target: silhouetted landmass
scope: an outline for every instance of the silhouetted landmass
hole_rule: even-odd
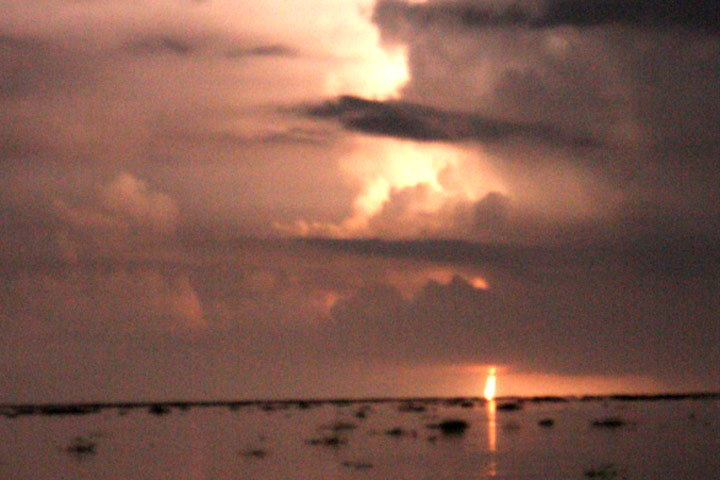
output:
[[[45,415],[84,415],[98,412],[102,409],[95,405],[87,405],[83,406],[77,405],[65,405],[59,406],[48,406],[40,408],[40,414]]]
[[[164,404],[156,403],[158,404],[153,404],[148,408],[148,412],[151,414],[159,416],[165,415],[170,413],[170,404]]]
[[[526,400],[535,403],[560,403],[567,402],[570,400],[566,397],[554,396],[538,396],[536,397],[532,397]]]
[[[222,407],[234,409],[251,406],[256,406],[269,411],[294,407],[301,409],[316,407],[327,404],[343,407],[351,405],[363,405],[362,410],[366,412],[371,409],[367,405],[374,404],[394,403],[403,405],[410,404],[424,406],[439,404],[461,407],[465,405],[487,403],[483,398],[454,397],[450,398],[438,397],[397,398],[391,397],[366,398],[282,400],[235,400],[132,402],[88,402],[40,404],[0,404],[0,415],[11,418],[29,415],[80,415],[96,413],[106,409],[114,409],[123,414],[135,409],[160,410],[166,413],[172,408],[178,409]],[[677,401],[688,400],[695,401],[720,399],[720,392],[699,392],[695,393],[684,393],[597,395],[562,397],[547,396],[525,397],[506,397],[496,399],[498,410],[511,411],[520,408],[523,402],[560,402],[579,401],[583,402],[602,401],[617,401],[621,402],[642,401]]]
[[[398,412],[405,412],[418,413],[425,412],[427,408],[423,405],[415,402],[403,402],[398,408]]]

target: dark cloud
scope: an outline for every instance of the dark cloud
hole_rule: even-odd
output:
[[[276,145],[280,144],[297,145],[320,145],[327,142],[327,132],[317,129],[297,127],[291,127],[263,133],[256,135],[245,135],[241,133],[228,131],[172,131],[163,136],[169,140],[201,144],[213,144],[231,147],[239,147],[257,145]]]
[[[606,0],[598,1],[570,0],[552,0],[545,2],[501,2],[496,5],[464,1],[447,1],[416,4],[395,0],[380,0],[376,6],[375,18],[380,25],[393,31],[402,30],[402,22],[410,22],[418,26],[426,28],[439,23],[452,24],[460,28],[491,28],[506,27],[549,28],[562,26],[587,27],[612,24],[643,28],[651,28],[679,26],[715,34],[720,26],[720,10],[717,3],[711,0],[685,0],[681,1],[663,0]]]
[[[139,37],[126,42],[124,47],[133,54],[140,55],[150,55],[167,54],[183,56],[199,52],[211,37],[197,35],[193,38],[184,38],[180,35],[160,34],[141,34]],[[300,55],[299,51],[289,46],[275,43],[246,47],[235,47],[226,49],[224,56],[229,59],[235,59],[251,57],[294,58]],[[224,43],[231,39],[224,39]]]
[[[717,34],[720,26],[720,7],[716,1],[709,0],[609,0],[598,2],[588,2],[580,0],[555,0],[549,2],[538,22],[539,26],[555,26],[564,25],[587,26],[609,23],[616,23],[642,27],[661,27],[680,26],[708,31]]]
[[[234,48],[225,53],[228,58],[261,57],[286,57],[291,58],[296,57],[300,54],[298,50],[282,44],[270,44],[266,45],[244,48]]]
[[[195,47],[188,41],[174,37],[162,35],[153,35],[129,41],[125,46],[131,53],[140,55],[159,54],[172,54],[182,56],[187,55],[193,52]]]
[[[578,135],[568,135],[551,126],[538,123],[513,122],[490,118],[477,114],[439,110],[435,108],[412,103],[396,101],[374,101],[351,96],[343,96],[316,106],[310,107],[305,110],[308,114],[315,117],[336,119],[348,129],[375,134],[424,141],[451,141],[474,140],[485,142],[496,142],[518,137],[553,144],[577,147],[597,147],[597,142],[591,138]]]
[[[420,3],[380,1],[373,17],[384,39],[407,47],[411,77],[394,105],[422,105],[431,121],[411,109],[412,114],[387,107],[388,114],[377,108],[340,119],[346,126],[367,131],[396,130],[395,136],[417,131],[416,138],[458,139],[444,130],[456,125],[442,113],[461,112],[469,119],[503,119],[495,127],[506,136],[493,137],[481,129],[484,136],[495,139],[485,145],[497,158],[516,197],[532,190],[546,200],[577,178],[587,179],[577,191],[585,199],[567,210],[578,211],[578,205],[607,206],[589,222],[584,219],[548,228],[546,238],[586,235],[590,237],[647,238],[669,232],[671,237],[713,236],[720,217],[717,201],[720,173],[716,166],[720,148],[716,133],[720,118],[720,98],[716,86],[720,78],[720,58],[717,39],[717,3],[708,2],[441,2]],[[561,210],[571,196],[549,203],[514,225],[530,224],[547,212]],[[547,148],[581,144],[589,138],[594,148],[577,149]],[[521,178],[533,179],[523,185],[512,181]],[[516,230],[527,236],[528,228]]]

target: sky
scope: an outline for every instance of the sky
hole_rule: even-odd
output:
[[[0,0],[0,402],[482,395],[487,373],[496,367],[498,396],[720,390],[720,56],[718,3],[711,0],[427,0],[269,0],[261,2],[234,0]]]

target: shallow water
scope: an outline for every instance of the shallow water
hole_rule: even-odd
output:
[[[232,410],[226,406],[174,408],[166,415],[151,415],[147,408],[130,409],[106,408],[88,415],[42,415],[0,416],[0,478],[19,480],[45,478],[82,479],[172,479],[205,480],[238,479],[545,479],[549,478],[720,479],[720,402],[719,398],[663,401],[574,400],[563,402],[524,402],[518,411],[505,411],[479,401],[469,408],[443,402],[425,403],[414,411],[401,411],[402,402],[327,404],[303,408],[290,404],[266,410],[260,403]],[[465,420],[470,427],[463,433],[447,435],[432,425],[449,418]],[[620,419],[620,426],[593,426],[594,420]],[[552,427],[538,425],[541,419],[553,419]]]

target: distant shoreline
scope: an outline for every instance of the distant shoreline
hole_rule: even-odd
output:
[[[489,402],[482,397],[393,397],[290,399],[213,400],[133,401],[103,402],[65,402],[43,403],[0,403],[0,415],[12,418],[19,416],[34,415],[80,415],[94,413],[108,409],[128,410],[144,408],[155,409],[159,412],[166,413],[171,409],[186,410],[192,408],[225,407],[234,408],[257,406],[270,410],[294,407],[304,409],[328,404],[338,406],[358,404],[397,403],[442,403],[448,405],[477,406]],[[629,402],[640,401],[670,401],[720,399],[720,392],[693,392],[685,393],[582,395],[562,396],[517,396],[499,397],[494,400],[498,403],[509,402],[524,402],[533,403],[611,401]]]

